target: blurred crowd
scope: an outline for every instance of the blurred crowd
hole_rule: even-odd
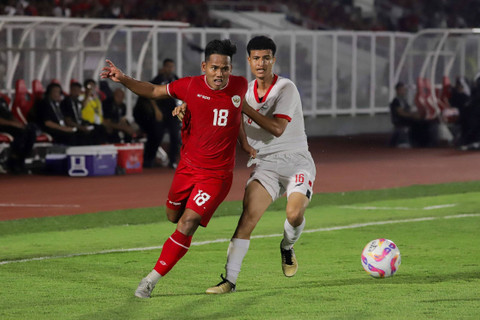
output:
[[[354,0],[280,0],[274,3],[267,3],[259,0],[237,1],[228,0],[220,1],[216,0],[216,5],[222,2],[239,10],[252,10],[286,12],[288,20],[309,29],[334,29],[355,30],[396,31],[415,32],[424,28],[457,28],[474,27],[480,17],[480,0],[427,0],[423,1],[407,0],[382,0],[360,1],[371,5],[361,6]],[[0,2],[0,12],[5,15],[50,16],[65,17],[111,18],[142,19],[187,22],[196,27],[229,27],[230,23],[225,20],[214,19],[209,14],[209,7],[212,3],[206,0],[180,0],[176,1],[158,0],[18,0],[5,0]],[[249,3],[254,5],[245,5]]]
[[[480,16],[480,2],[476,0],[427,0],[423,1],[407,0],[374,0],[371,10],[363,12],[361,7],[357,6],[354,0],[283,0],[291,12],[290,17],[293,22],[315,29],[371,30],[376,31],[393,31],[416,32],[421,29],[428,28],[456,28],[475,27]]]
[[[11,107],[8,96],[0,94],[0,139],[11,136],[13,139],[8,148],[0,150],[0,172],[23,173],[27,171],[25,159],[33,157],[34,142],[51,142],[57,147],[114,144],[136,142],[144,142],[143,168],[149,168],[159,166],[167,166],[175,170],[181,141],[180,134],[180,121],[171,115],[178,101],[170,98],[154,100],[138,97],[133,110],[134,123],[127,120],[127,108],[125,102],[125,91],[121,88],[110,89],[109,82],[103,80],[98,83],[93,79],[87,79],[82,84],[72,79],[67,93],[56,80],[52,80],[44,91],[41,82],[35,79],[32,84],[32,94],[27,92],[23,79],[17,81],[15,99]],[[177,79],[174,60],[166,58],[157,75],[151,82],[157,84],[167,84]],[[166,133],[169,137],[168,151],[163,150],[161,145]],[[26,94],[29,99],[24,99]]]
[[[143,19],[163,21],[174,21],[187,22],[196,27],[224,27],[226,22],[211,18],[208,13],[208,8],[203,0],[180,0],[176,1],[158,0],[27,0],[7,0],[0,3],[0,12],[5,15],[48,16],[63,17],[125,19]]]

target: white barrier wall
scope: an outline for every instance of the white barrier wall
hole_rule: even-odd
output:
[[[250,80],[251,76],[246,59],[246,45],[249,39],[256,34],[248,30],[234,29],[208,29],[188,28],[185,24],[124,20],[77,19],[29,17],[1,17],[0,22],[0,90],[12,95],[16,79],[24,79],[29,86],[34,79],[40,79],[44,85],[57,78],[66,90],[71,79],[82,81],[87,78],[97,78],[105,58],[109,58],[128,74],[142,80],[149,80],[154,77],[164,58],[173,58],[177,64],[177,72],[179,76],[195,75],[200,73],[200,64],[203,58],[202,50],[209,41],[216,38],[230,38],[237,44],[238,52],[233,61],[235,74],[245,76]],[[291,78],[296,84],[301,94],[305,116],[322,116],[328,117],[384,114],[388,113],[388,102],[393,95],[394,77],[396,67],[411,35],[403,33],[328,31],[269,31],[267,35],[273,38],[278,47],[275,73]],[[134,94],[127,93],[127,104],[130,112],[135,100]]]

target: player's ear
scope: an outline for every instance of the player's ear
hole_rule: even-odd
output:
[[[206,62],[204,61],[202,61],[201,65],[201,69],[204,74],[206,71]]]

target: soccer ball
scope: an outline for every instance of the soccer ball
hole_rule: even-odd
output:
[[[393,241],[386,239],[376,239],[369,242],[362,251],[361,259],[363,267],[367,273],[376,278],[386,278],[394,275],[401,263],[400,251]]]

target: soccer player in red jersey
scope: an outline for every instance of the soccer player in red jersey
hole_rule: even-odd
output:
[[[120,83],[138,95],[153,99],[168,97],[180,99],[188,104],[188,108],[183,116],[181,157],[172,182],[166,205],[166,213],[169,220],[177,224],[176,230],[164,243],[160,256],[154,268],[140,283],[135,293],[138,298],[148,298],[160,278],[168,273],[171,269],[188,251],[193,235],[199,226],[206,227],[215,210],[227,195],[231,186],[235,155],[236,142],[238,136],[244,150],[254,156],[255,152],[248,144],[243,129],[239,135],[242,122],[241,107],[248,86],[246,78],[231,75],[232,66],[231,61],[237,47],[228,40],[213,40],[207,44],[205,51],[205,60],[201,65],[204,75],[200,76],[182,78],[166,85],[154,85],[148,82],[139,81],[125,75],[111,61],[107,60],[108,66],[103,68],[101,76]]]

